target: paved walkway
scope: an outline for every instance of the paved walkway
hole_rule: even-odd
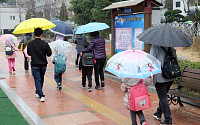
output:
[[[94,90],[94,77],[93,80],[93,88],[92,92],[88,92],[80,87],[81,83],[81,72],[72,64],[67,64],[67,70],[63,76],[63,88],[60,92],[56,88],[56,84],[54,80],[53,71],[53,65],[50,58],[48,68],[45,76],[44,91],[46,102],[40,102],[38,98],[35,98],[35,90],[34,81],[30,71],[26,73],[23,68],[23,56],[21,52],[17,52],[16,65],[16,69],[15,73],[9,74],[7,61],[4,57],[4,52],[0,52],[0,75],[1,79],[0,82],[0,86],[5,92],[18,109],[27,120],[31,124],[36,124],[41,125],[45,124],[50,125],[129,125],[131,124],[129,111],[124,108],[123,101],[124,93],[120,89],[120,82],[113,80],[109,78],[105,78],[106,85],[105,89],[99,90]],[[178,106],[173,106],[172,104],[171,108],[173,120],[173,125],[200,125],[200,109],[191,106],[185,105],[185,108],[181,108]],[[151,109],[144,110],[144,113],[149,124],[150,125],[159,125],[159,122],[153,119],[152,115],[156,109],[158,102],[157,95],[153,93],[149,93],[151,97],[152,105]]]

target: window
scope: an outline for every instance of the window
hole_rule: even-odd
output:
[[[15,16],[10,16],[10,20],[15,20]]]
[[[176,2],[176,7],[180,7],[180,1],[178,2]]]

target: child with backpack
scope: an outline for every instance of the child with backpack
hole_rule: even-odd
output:
[[[88,86],[87,91],[90,92],[92,91],[92,76],[93,70],[94,60],[93,53],[89,52],[85,53],[83,53],[79,62],[79,70],[82,70],[82,82],[81,86],[82,88],[86,88],[86,75],[88,79]],[[85,43],[83,43],[83,47],[86,48],[87,48],[89,43],[87,42]]]
[[[122,81],[121,90],[125,93],[126,93],[124,97],[124,104],[127,109],[130,110],[131,117],[132,123],[132,125],[137,125],[136,114],[139,118],[140,122],[141,125],[149,125],[146,122],[144,115],[141,109],[149,108],[150,104],[150,98],[148,96],[148,92],[146,86],[150,85],[151,81],[150,77],[143,80],[144,79],[134,78],[123,78]],[[141,93],[145,95],[145,96],[142,96],[143,100],[142,98],[142,101],[140,96],[138,99],[139,100],[138,105],[139,103],[140,107],[137,107],[136,103],[132,103],[132,94],[134,97],[133,92],[135,95],[139,95],[138,94],[137,90],[141,89],[135,88],[140,86],[143,86],[145,87],[141,87],[143,92]],[[135,97],[135,102],[137,101]],[[143,97],[145,97],[144,99]]]
[[[52,62],[54,65],[54,78],[57,84],[57,89],[60,90],[62,89],[62,75],[66,70],[66,63],[67,59],[64,54],[57,54],[59,53],[55,54],[54,53]]]
[[[8,59],[9,73],[12,73],[12,71],[15,71],[15,59],[17,56],[16,52],[14,51],[20,51],[16,46],[15,48],[15,44],[12,42],[6,41],[5,44],[5,52],[6,56],[4,56]]]

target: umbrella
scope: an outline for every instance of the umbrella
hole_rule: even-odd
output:
[[[13,32],[13,34],[21,34],[35,32],[33,31],[37,28],[41,28],[42,30],[46,30],[54,27],[57,26],[50,21],[46,19],[42,18],[32,18],[27,20],[26,20],[22,22],[17,26]]]
[[[187,37],[182,31],[177,28],[171,26],[167,24],[162,24],[157,26],[151,27],[147,29],[136,37],[141,41],[158,46],[169,47],[186,47],[192,45],[192,40]]]
[[[186,21],[185,24],[193,24],[193,21]]]
[[[76,34],[80,34],[92,32],[102,30],[109,28],[110,27],[106,24],[104,23],[92,22],[90,23],[89,23],[80,27],[79,27],[75,33]]]
[[[58,34],[64,36],[73,36],[74,34],[73,29],[70,27],[72,26],[70,26],[66,23],[62,21],[58,20],[49,20],[57,26],[55,27],[50,29],[50,31],[56,34]]]
[[[108,61],[106,66],[105,70],[114,74],[119,77],[124,78],[138,78],[143,79],[153,75],[154,74],[161,73],[161,62],[158,60],[153,56],[140,50],[125,50],[127,51],[120,52],[111,57]]]
[[[15,44],[17,41],[17,37],[13,36],[15,35],[9,34],[4,34],[6,35],[2,35],[0,38],[1,43],[10,42],[11,44]]]
[[[56,40],[56,41],[49,43],[50,47],[53,49],[56,54],[64,54],[66,57],[68,62],[75,62],[75,61],[77,54],[77,50],[73,47],[75,46],[72,46],[69,42],[61,40]]]

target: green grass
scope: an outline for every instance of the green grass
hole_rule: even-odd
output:
[[[3,125],[28,125],[27,121],[24,118],[12,103],[7,96],[2,90],[0,87],[0,124]]]

